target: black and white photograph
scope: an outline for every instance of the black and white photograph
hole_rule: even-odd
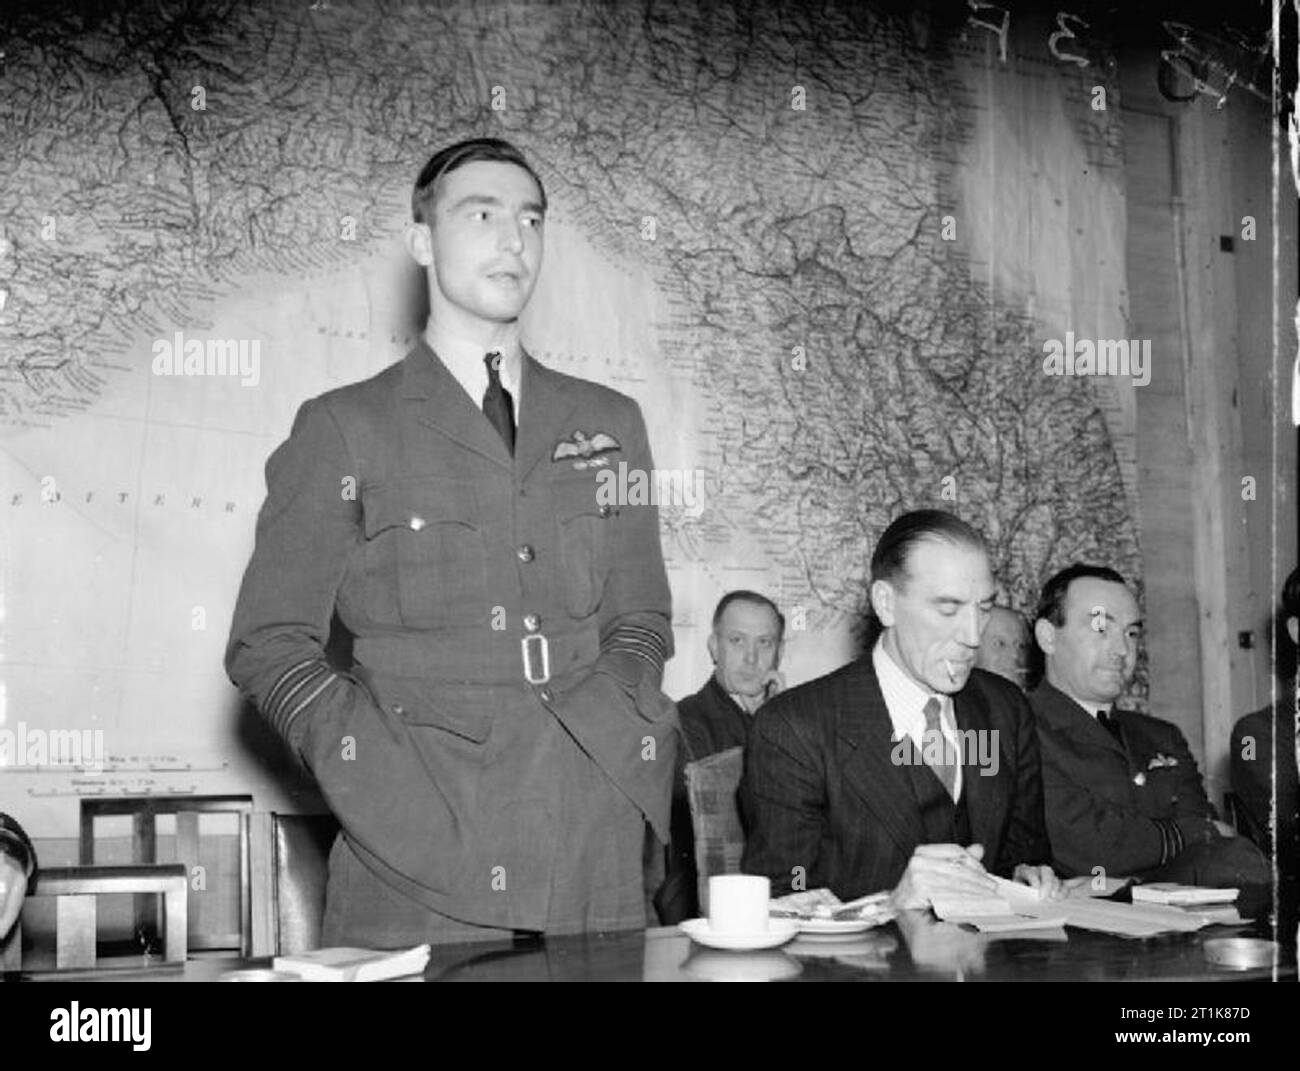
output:
[[[1203,1049],[1220,1063],[1277,1051],[1297,975],[1300,346],[1300,6],[1290,1],[1068,0],[3,0],[0,10],[0,968],[20,1050],[93,1061],[113,1053],[249,1052],[217,1024],[269,1004],[235,983],[262,982],[319,1029],[343,1009],[455,1007],[388,982],[581,982],[598,1007],[629,1007],[614,982],[871,982],[875,1014],[916,1016],[913,982],[1012,982],[938,997],[980,1025],[1014,1001],[1030,1040],[1123,1059]],[[292,1031],[262,1041],[266,1055],[312,1053]],[[382,990],[282,988],[312,981],[385,982]],[[1079,1011],[1065,1035],[1043,1015],[1065,1001]],[[851,1008],[849,993],[780,991]],[[681,1016],[692,1001],[654,995],[650,1006]]]

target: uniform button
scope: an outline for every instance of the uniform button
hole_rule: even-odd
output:
[[[531,633],[538,632],[541,626],[541,619],[537,614],[529,613],[524,616],[523,621],[524,628]]]
[[[611,506],[604,504],[597,509],[600,517],[605,518],[609,516],[611,512]]]
[[[409,519],[409,526],[412,530],[417,531],[421,530],[426,525],[426,521],[422,517],[414,516]]]
[[[527,544],[523,544],[517,548],[517,557],[521,562],[528,563],[534,561],[535,553],[533,547]]]
[[[399,716],[404,714],[404,707],[399,703],[394,703],[392,706],[393,713],[399,715]]]
[[[539,690],[538,694],[541,700],[546,703],[551,703],[554,697],[552,690],[548,687],[544,686]]]

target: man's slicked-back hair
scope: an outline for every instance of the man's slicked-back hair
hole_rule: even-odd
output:
[[[887,581],[897,587],[908,577],[907,563],[913,549],[923,541],[939,541],[970,548],[988,554],[987,546],[982,536],[974,527],[946,510],[924,509],[908,512],[898,517],[890,524],[877,542],[870,564],[870,579],[873,583],[879,580]]]
[[[1054,627],[1062,627],[1065,623],[1065,606],[1070,584],[1077,579],[1091,578],[1127,586],[1123,576],[1112,568],[1076,562],[1052,576],[1044,585],[1038,603],[1035,619],[1047,619]]]
[[[711,626],[716,630],[727,608],[734,602],[747,602],[766,607],[772,611],[778,622],[778,641],[784,638],[785,618],[773,601],[768,597],[756,592],[748,590],[736,590],[727,593],[721,598],[715,609]]]
[[[509,142],[496,138],[477,138],[458,142],[439,151],[427,162],[417,178],[412,195],[412,218],[417,223],[432,223],[439,183],[446,175],[472,162],[502,162],[516,165],[528,173],[538,186],[543,210],[548,206],[542,181],[521,150]]]

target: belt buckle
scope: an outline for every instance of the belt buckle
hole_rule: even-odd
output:
[[[521,649],[525,679],[530,685],[541,685],[547,683],[550,679],[549,656],[549,645],[546,637],[538,632],[521,638]],[[533,672],[537,655],[530,653],[530,644],[534,640],[537,644],[537,649],[540,653],[541,675],[537,677]]]

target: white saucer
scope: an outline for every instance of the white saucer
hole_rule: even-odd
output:
[[[881,920],[874,918],[870,919],[850,919],[846,920],[824,919],[802,919],[792,920],[799,928],[800,934],[827,937],[859,934],[883,924]]]
[[[767,930],[748,933],[720,933],[712,929],[707,918],[696,918],[679,923],[680,929],[697,942],[708,947],[726,950],[751,950],[771,948],[787,943],[797,935],[799,928],[797,921],[782,919],[770,919]]]

